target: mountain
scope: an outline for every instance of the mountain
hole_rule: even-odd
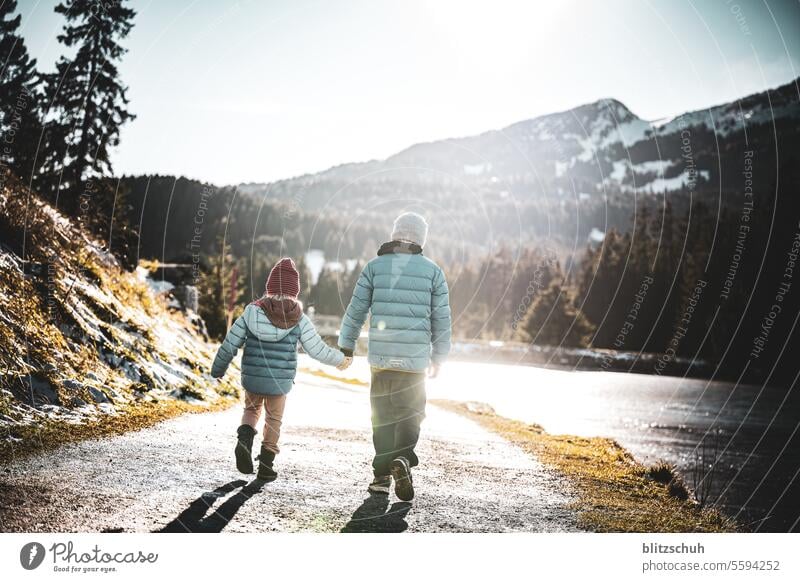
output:
[[[416,144],[384,160],[340,165],[322,172],[266,184],[240,184],[239,191],[255,196],[293,201],[308,212],[377,219],[407,207],[419,208],[440,225],[438,243],[483,244],[499,239],[551,238],[566,243],[583,243],[592,229],[604,231],[613,226],[626,231],[630,224],[634,199],[639,194],[662,201],[665,193],[680,206],[680,194],[708,198],[711,206],[743,189],[741,174],[745,152],[750,150],[764,172],[757,172],[755,187],[768,188],[775,180],[775,172],[767,171],[779,156],[787,161],[796,157],[800,111],[797,80],[780,87],[713,107],[654,122],[643,120],[616,99],[604,99],[569,110],[539,117],[473,136]]]

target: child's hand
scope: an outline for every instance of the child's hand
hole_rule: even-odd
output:
[[[353,359],[354,358],[350,356],[346,356],[340,364],[336,366],[337,369],[341,371],[346,370],[352,363]]]

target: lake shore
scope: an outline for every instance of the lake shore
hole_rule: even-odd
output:
[[[671,466],[661,463],[648,467],[636,461],[631,454],[612,439],[596,437],[586,438],[569,435],[550,435],[538,425],[525,423],[496,415],[489,405],[435,399],[432,404],[463,416],[496,433],[533,455],[541,462],[564,475],[573,483],[577,499],[570,506],[578,512],[578,527],[597,532],[640,532],[663,533],[690,532],[733,532],[739,529],[736,522],[714,509],[701,507],[695,500],[681,478]]]

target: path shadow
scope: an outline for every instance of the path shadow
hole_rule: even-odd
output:
[[[407,502],[395,502],[389,507],[389,495],[370,493],[369,497],[355,511],[348,522],[342,529],[341,533],[397,533],[405,531],[408,527],[408,523],[404,519],[413,505]]]
[[[249,483],[244,480],[236,480],[218,487],[212,491],[204,493],[194,501],[174,519],[162,528],[153,533],[219,533],[224,529],[242,506],[255,494],[261,491],[265,483],[261,481],[255,480]],[[224,497],[237,489],[241,490],[229,498],[215,510],[211,509],[216,500]],[[211,510],[210,514],[206,515]]]

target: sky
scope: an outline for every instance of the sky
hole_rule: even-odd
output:
[[[788,82],[800,75],[800,2],[796,0],[640,0],[576,1],[365,0],[335,1],[313,0],[271,1],[259,0],[135,0],[128,3],[137,11],[133,30],[123,43],[129,50],[119,66],[136,120],[125,126],[112,159],[116,174],[160,173],[181,175],[221,185],[248,182],[266,182],[322,170],[341,163],[384,158],[415,143],[474,134],[611,96],[621,101],[642,118],[654,120],[717,104]],[[20,0],[21,33],[42,71],[51,71],[63,49],[56,38],[64,22],[53,10],[57,0]]]

